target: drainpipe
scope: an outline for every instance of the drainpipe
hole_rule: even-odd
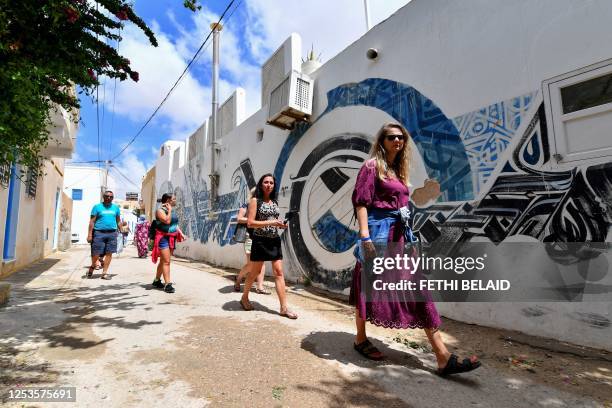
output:
[[[213,23],[209,26],[213,32],[213,59],[212,82],[212,101],[211,130],[211,171],[210,175],[211,187],[211,202],[217,198],[219,182],[219,175],[216,168],[216,156],[218,128],[217,123],[218,99],[219,62],[219,36],[220,32],[223,28],[221,24]]]
[[[365,19],[366,21],[366,32],[370,30],[371,26],[370,16],[369,9],[369,2],[368,0],[364,0]]]

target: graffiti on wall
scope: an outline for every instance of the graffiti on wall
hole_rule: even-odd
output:
[[[182,170],[183,181],[180,185],[175,187],[169,182],[163,183],[160,193],[167,192],[173,192],[177,199],[177,213],[179,217],[179,225],[182,231],[190,238],[204,244],[211,240],[221,246],[230,245],[235,223],[235,217],[239,207],[246,202],[248,189],[255,185],[252,167],[249,160],[244,160],[239,168],[235,170],[231,177],[233,190],[229,193],[220,195],[213,203],[206,179],[206,174],[200,166],[204,159],[200,156],[196,156],[193,160],[189,161]]]
[[[520,126],[523,118],[531,106],[532,102],[538,92],[533,92],[512,99],[495,103],[473,112],[454,118],[453,121],[460,133],[471,167],[472,182],[474,187],[474,193],[478,193],[496,168],[499,157],[511,143],[517,130]]]
[[[408,85],[385,79],[371,78],[357,83],[345,84],[329,91],[327,108],[316,120],[321,120],[334,109],[367,106],[383,111],[404,125],[410,132],[429,177],[439,180],[443,196],[436,203],[426,208],[413,207],[413,225],[424,241],[433,242],[437,240],[464,242],[480,236],[497,243],[516,235],[529,236],[544,242],[606,241],[612,222],[612,163],[561,171],[541,170],[551,159],[543,105],[533,105],[538,92],[533,92],[450,119],[428,98]],[[356,175],[371,146],[371,135],[352,133],[325,135],[314,148],[300,149],[300,142],[308,139],[312,124],[300,124],[288,136],[275,163],[274,173],[280,184],[280,200],[287,211],[295,214],[283,236],[285,257],[291,268],[309,277],[312,282],[333,290],[343,290],[348,287],[354,262],[351,250],[357,238],[357,230],[350,199]],[[253,169],[249,158],[245,158],[232,174],[232,191],[211,202],[206,173],[202,168],[204,157],[195,157],[182,168],[183,181],[177,188],[169,184],[161,188],[177,194],[182,229],[194,240],[204,244],[212,241],[221,246],[230,244],[238,208],[246,201],[248,189],[254,185],[258,172]],[[300,164],[288,172],[288,163]]]

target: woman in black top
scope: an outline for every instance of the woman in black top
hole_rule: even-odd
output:
[[[247,215],[247,226],[253,230],[251,253],[251,269],[246,280],[242,297],[240,303],[244,310],[250,311],[254,309],[248,298],[251,287],[265,261],[271,261],[275,280],[275,285],[280,304],[280,315],[292,319],[296,319],[298,315],[288,309],[286,300],[285,283],[282,266],[282,259],[281,240],[277,229],[286,229],[287,225],[279,219],[279,211],[276,199],[277,195],[276,180],[272,174],[265,174],[258,182],[254,198],[250,199]]]

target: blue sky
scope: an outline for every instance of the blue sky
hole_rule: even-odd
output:
[[[159,42],[158,48],[152,47],[142,33],[133,26],[126,26],[122,33],[123,39],[119,45],[119,52],[131,61],[132,68],[140,73],[140,82],[108,80],[102,76],[99,91],[100,154],[98,151],[98,137],[95,101],[90,97],[82,96],[81,121],[73,161],[85,161],[111,158],[116,155],[135,134],[158,105],[184,68],[208,33],[210,23],[215,22],[230,0],[202,0],[203,9],[195,13],[183,7],[182,0],[136,0],[134,6],[136,11],[154,31]],[[365,33],[364,0],[244,0],[235,0],[232,17],[225,22],[221,37],[220,102],[226,99],[238,85],[246,90],[247,116],[258,110],[260,101],[260,66],[293,31],[302,36],[304,57],[312,44],[324,63]],[[116,193],[121,198],[125,191],[139,191],[142,175],[154,164],[160,144],[167,140],[184,140],[200,126],[211,113],[211,47],[207,47],[158,114],[134,143],[113,163],[132,183],[124,180]],[[372,23],[376,25],[410,0],[369,0]],[[116,172],[115,179],[122,180]]]

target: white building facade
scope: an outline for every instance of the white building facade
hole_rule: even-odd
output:
[[[73,201],[71,239],[74,244],[87,244],[88,227],[92,208],[95,204],[102,202],[102,190],[105,186],[112,191],[116,186],[116,182],[112,175],[107,173],[104,168],[89,166],[67,165],[65,169],[65,176],[64,191]]]
[[[449,0],[414,0],[309,75],[314,81],[311,119],[288,131],[268,125],[271,94],[292,70],[300,71],[301,41],[293,34],[262,67],[262,109],[246,119],[235,113],[240,97],[222,104],[223,125],[219,140],[212,144],[206,121],[185,143],[166,142],[156,165],[156,195],[171,191],[177,195],[182,229],[190,238],[176,249],[176,254],[236,268],[243,266],[243,247],[231,242],[236,213],[261,174],[274,173],[279,184],[281,211],[296,213],[283,237],[284,265],[289,278],[307,277],[315,286],[347,294],[355,259],[352,253],[357,237],[350,199],[356,175],[382,122],[400,122],[411,132],[413,157],[411,184],[419,188],[428,177],[439,181],[443,196],[423,208],[413,206],[413,228],[427,243],[443,237],[454,242],[534,242],[611,242],[612,210],[612,32],[612,3],[606,0],[577,2],[572,0],[476,0],[468,2]],[[583,302],[479,303],[438,303],[440,313],[459,320],[529,333],[612,350],[612,275],[607,273],[594,276],[582,274],[567,276]],[[219,174],[219,197],[211,197],[210,173]],[[602,264],[612,265],[610,250],[593,257]],[[210,169],[213,153],[217,168]]]

